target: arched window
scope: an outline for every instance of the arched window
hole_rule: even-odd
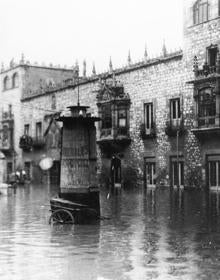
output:
[[[193,23],[196,24],[198,24],[207,21],[209,17],[209,5],[207,0],[197,0],[193,6]]]
[[[14,73],[12,77],[12,85],[13,89],[14,87],[18,87],[19,85],[19,78],[18,73]]]
[[[10,80],[8,76],[6,76],[3,81],[3,86],[4,90],[6,90],[10,88]]]

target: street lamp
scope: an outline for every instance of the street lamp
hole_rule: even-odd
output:
[[[176,144],[177,148],[176,146],[177,152],[177,187],[181,186],[180,185],[180,181],[179,183],[180,178],[178,177],[180,177],[179,174],[179,129],[177,129],[177,143]]]

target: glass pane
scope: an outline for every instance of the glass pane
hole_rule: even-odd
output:
[[[210,162],[210,175],[209,173],[210,177],[210,182],[211,186],[216,186],[216,163],[217,162],[214,161]]]
[[[106,104],[102,106],[101,116],[102,120],[102,128],[104,129],[111,128],[112,126],[112,121],[111,110],[111,106],[110,104]]]
[[[119,119],[119,127],[126,127],[126,119]]]
[[[174,99],[172,102],[172,119],[176,119],[177,118],[176,111],[176,103]]]
[[[145,127],[146,129],[150,129],[152,127],[153,119],[153,104],[151,103],[147,103],[149,104],[145,104],[144,107],[144,111]]]

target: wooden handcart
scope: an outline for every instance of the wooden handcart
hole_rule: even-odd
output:
[[[76,203],[65,199],[59,198],[53,198],[50,200],[51,210],[51,215],[49,219],[49,223],[71,224],[75,224],[97,220],[99,216],[96,210],[92,208],[87,205]]]

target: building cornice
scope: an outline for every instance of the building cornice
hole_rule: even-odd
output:
[[[139,70],[140,69],[146,68],[171,61],[172,60],[181,60],[183,55],[183,53],[181,49],[180,51],[179,51],[156,58],[151,59],[144,61],[143,61],[126,66],[122,68],[114,69],[113,73],[109,72],[105,72],[97,75],[84,78],[80,78],[79,82],[70,84],[48,89],[43,92],[35,94],[35,95],[24,97],[20,100],[23,102],[29,101],[36,98],[52,94],[53,93],[60,91],[64,91],[68,89],[74,89],[78,86],[96,82],[100,79],[107,79],[111,77],[114,72],[115,76]]]

